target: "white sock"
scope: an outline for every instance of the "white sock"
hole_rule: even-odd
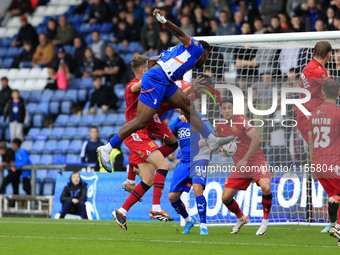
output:
[[[127,179],[128,183],[134,185],[135,185],[135,181],[133,180],[131,180]]]
[[[152,210],[158,212],[162,211],[161,206],[159,205],[152,205]]]
[[[217,138],[211,133],[210,135],[209,133],[209,137],[208,135],[207,140],[208,144],[212,144],[216,143]]]
[[[267,219],[263,219],[261,224],[269,225],[268,224],[269,220]]]
[[[207,227],[206,223],[200,223],[200,228],[204,228],[207,229]]]
[[[111,152],[113,148],[112,147],[110,143],[107,143],[107,144],[103,146],[103,149],[109,153]]]
[[[334,223],[330,223],[330,225],[334,227],[336,225],[335,221]]]
[[[242,217],[238,218],[238,220],[242,220],[243,222],[246,218],[246,216],[244,214]]]
[[[189,214],[187,218],[184,218],[185,222],[190,222],[191,220],[191,216]]]
[[[126,216],[127,212],[127,210],[125,210],[125,209],[121,207],[122,208],[118,209],[119,212],[125,216]]]
[[[335,227],[336,229],[340,229],[340,224],[336,224]]]

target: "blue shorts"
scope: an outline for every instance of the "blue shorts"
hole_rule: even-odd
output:
[[[168,99],[177,91],[178,87],[175,83],[169,81],[164,71],[159,67],[153,67],[149,70],[143,74],[142,79],[141,94],[140,92],[139,101],[140,101],[148,106],[153,108],[158,109],[162,101]]]
[[[202,184],[204,187],[206,184],[206,178],[202,176],[204,175],[198,171],[197,170],[197,166],[201,167],[202,166],[208,165],[209,161],[207,160],[201,160],[190,163],[191,162],[184,162],[180,161],[175,167],[172,178],[169,192],[175,192],[180,191],[189,192],[193,183],[195,183]]]

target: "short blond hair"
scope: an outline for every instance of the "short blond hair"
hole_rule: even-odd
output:
[[[131,68],[134,73],[137,73],[139,68],[146,66],[147,66],[149,58],[149,57],[141,55],[138,55],[134,56],[131,62]]]

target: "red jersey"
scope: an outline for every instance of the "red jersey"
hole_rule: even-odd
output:
[[[313,152],[313,163],[315,164],[331,166],[340,166],[340,108],[332,103],[327,103],[325,102],[312,111],[312,114],[310,118],[311,130],[312,131],[314,147]]]
[[[134,78],[127,84],[125,92],[126,108],[125,114],[126,118],[126,122],[128,122],[134,119],[136,115],[137,110],[137,106],[140,93],[141,92],[133,92],[132,93],[131,88],[134,83],[136,83],[140,81],[136,78]]]
[[[227,124],[224,122],[219,123],[216,128],[218,133],[220,137],[226,137],[231,135],[235,136],[237,145],[237,151],[232,157],[236,165],[244,156],[247,152],[251,143],[251,139],[246,134],[255,127],[248,125],[249,119],[242,115],[234,115],[232,121],[232,125],[229,123]],[[265,158],[260,146],[256,151],[251,157],[248,161],[249,166],[253,165],[257,165],[258,162],[265,162]]]
[[[311,94],[311,99],[307,102],[303,104],[306,109],[310,112],[312,111],[323,102],[322,87],[323,87],[324,81],[328,79],[328,75],[326,69],[317,61],[313,59],[305,66],[301,73],[300,82],[300,87],[309,90]],[[301,98],[303,98],[306,96],[302,93]]]

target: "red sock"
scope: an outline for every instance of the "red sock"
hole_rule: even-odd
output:
[[[237,218],[241,218],[244,214],[243,213],[239,207],[238,203],[233,199],[231,200],[233,201],[231,201],[227,204],[226,205],[229,210],[237,216]]]
[[[138,201],[139,201],[141,197],[145,194],[150,187],[143,182],[140,182],[133,190],[130,194],[128,198],[127,198],[122,206],[122,208],[126,210],[127,211]]]
[[[340,205],[338,208],[337,216],[338,214],[338,219],[337,224],[339,224],[340,226]]]
[[[159,169],[156,172],[154,179],[154,183],[153,200],[153,205],[158,205],[160,204],[160,200],[164,186],[165,179],[168,172],[167,170]]]
[[[130,164],[129,163],[129,168],[128,175],[127,179],[131,181],[135,181],[136,175],[137,174],[133,171],[134,165]]]
[[[263,219],[267,220],[268,218],[269,220],[269,215],[271,210],[272,202],[272,194],[268,194],[270,195],[263,195],[262,198],[263,214]]]
[[[171,154],[177,149],[178,145],[177,141],[173,146],[168,146],[170,145],[165,144],[159,148],[159,150],[163,155],[165,158]]]

